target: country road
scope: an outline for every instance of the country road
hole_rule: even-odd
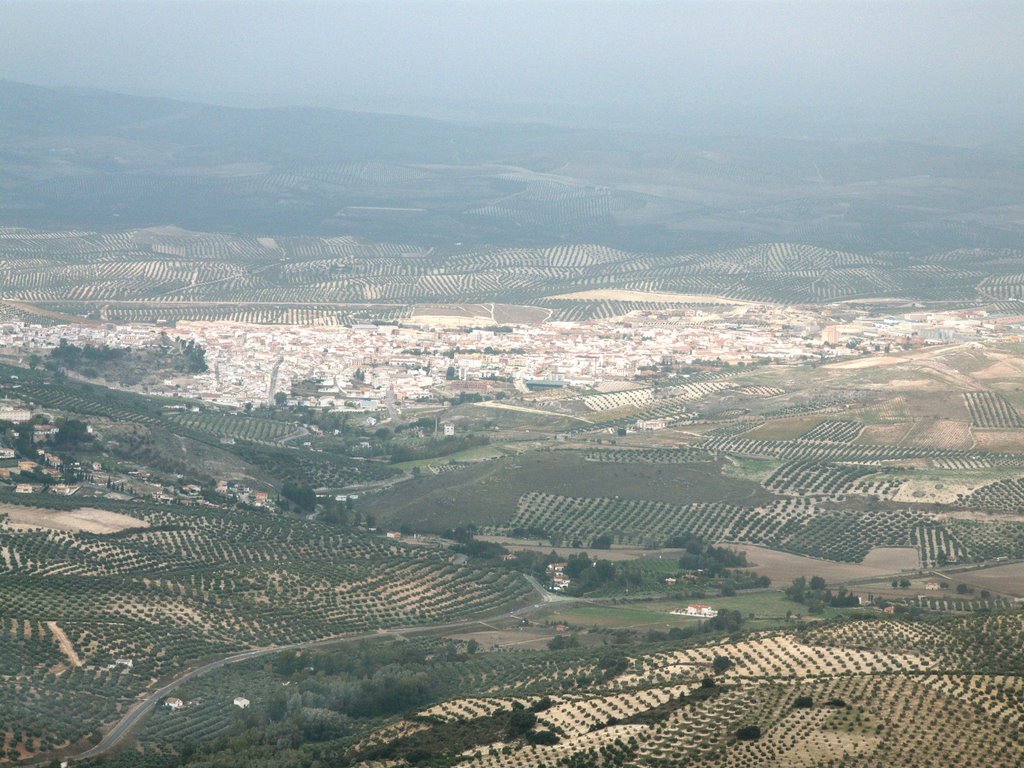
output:
[[[407,639],[418,635],[465,628],[509,618],[521,619],[533,612],[549,607],[554,603],[581,603],[600,605],[623,598],[588,598],[554,594],[544,588],[537,578],[531,575],[522,574],[540,601],[513,610],[438,624],[396,627],[352,635],[324,638],[319,640],[247,650],[215,660],[186,671],[135,703],[105,735],[99,743],[78,755],[69,757],[72,761],[92,759],[106,754],[119,746],[160,702],[183,684],[229,665],[284,651],[324,647],[365,640],[392,638]],[[777,591],[777,588],[762,588],[744,592]],[[636,596],[637,600],[644,600],[644,596]],[[888,577],[874,576],[872,580]]]
[[[485,616],[438,624],[396,627],[353,635],[332,637],[314,641],[252,649],[215,660],[184,672],[131,706],[118,722],[107,732],[100,742],[86,751],[68,758],[72,761],[87,760],[102,756],[120,745],[158,704],[180,686],[192,680],[229,665],[289,650],[307,649],[338,644],[398,636],[403,639],[416,635],[464,628],[509,617],[519,618],[546,605],[549,596],[534,578],[526,577],[535,591],[541,595],[542,602],[515,609]]]

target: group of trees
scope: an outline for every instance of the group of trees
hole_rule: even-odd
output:
[[[809,613],[821,613],[825,607],[855,607],[860,605],[860,598],[854,594],[841,587],[835,592],[828,588],[823,577],[815,576],[808,580],[802,576],[794,580],[792,584],[786,588],[785,593],[789,599],[807,606]]]
[[[518,706],[466,723],[425,720],[426,729],[382,743],[353,746],[350,736],[385,718],[410,712],[452,692],[454,681],[452,671],[474,657],[469,646],[450,641],[436,648],[417,643],[356,643],[333,649],[283,651],[268,664],[268,671],[286,682],[259,705],[239,713],[232,731],[222,737],[199,744],[175,745],[179,757],[160,763],[167,766],[187,764],[202,760],[203,755],[217,755],[222,765],[309,765],[308,756],[320,752],[325,760],[316,764],[347,766],[374,760],[398,760],[418,764],[454,755],[470,747],[491,742],[497,733],[507,740],[541,744],[558,742],[557,734],[539,728],[536,715],[540,708]]]
[[[71,370],[82,371],[91,377],[97,376],[96,367],[119,363],[131,353],[129,348],[113,348],[106,345],[86,345],[81,347],[69,342],[65,339],[61,339],[58,346],[50,351],[50,360],[60,367]]]
[[[728,569],[745,568],[748,564],[745,553],[723,547],[717,547],[707,543],[701,537],[691,534],[672,536],[666,543],[666,547],[685,549],[685,553],[679,559],[679,570],[701,572],[710,577],[717,577],[727,575]]]
[[[42,362],[51,371],[69,370],[78,372],[90,378],[113,373],[118,380],[124,380],[129,361],[136,368],[170,367],[191,374],[207,372],[208,368],[205,359],[205,349],[193,340],[185,341],[179,340],[175,345],[165,334],[160,337],[161,343],[153,346],[134,349],[129,347],[114,347],[88,344],[79,346],[62,338],[57,347],[51,350],[48,358],[45,362],[37,355],[32,356],[30,367],[35,368]]]
[[[87,424],[79,419],[67,418],[58,423],[59,430],[52,439],[54,446],[60,448],[73,448],[80,447],[93,442],[94,438],[89,429]]]
[[[315,492],[311,487],[291,481],[287,481],[282,484],[280,492],[282,498],[291,503],[294,507],[300,511],[308,513],[314,511],[316,507],[317,499]]]
[[[205,358],[205,349],[199,344],[192,340],[185,342],[179,342],[179,349],[184,359],[186,372],[191,373],[202,373],[207,372],[208,368]]]

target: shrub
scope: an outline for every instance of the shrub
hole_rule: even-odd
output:
[[[740,728],[736,732],[737,739],[744,741],[755,741],[761,738],[761,730],[759,726],[755,725],[749,725]]]

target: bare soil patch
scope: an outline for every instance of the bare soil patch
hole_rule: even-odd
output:
[[[1024,362],[1018,358],[1013,358],[1000,361],[988,367],[973,373],[974,377],[982,380],[1019,379],[1024,373]]]
[[[552,310],[542,307],[516,305],[494,304],[493,309],[493,316],[496,322],[500,323],[525,324],[534,324],[543,322],[551,316]]]
[[[73,667],[79,667],[83,666],[83,662],[63,629],[54,621],[47,621],[46,625],[57,640],[61,650]]]
[[[891,379],[886,386],[891,390],[908,390],[912,392],[919,392],[926,389],[941,389],[942,385],[933,379]]]
[[[916,548],[910,547],[874,547],[865,557],[862,565],[871,568],[877,568],[892,573],[904,570],[917,569],[920,565],[918,552]]]
[[[73,510],[58,510],[10,505],[0,505],[0,513],[6,515],[5,527],[20,530],[39,528],[75,532],[84,532],[101,534],[112,533],[132,528],[145,528],[150,526],[148,522],[115,512],[92,508],[81,508]]]
[[[1024,563],[1012,563],[979,570],[956,574],[955,578],[978,588],[1019,597],[1024,597]]]
[[[586,301],[594,300],[601,301],[653,302],[687,304],[716,304],[740,306],[752,306],[753,302],[738,300],[712,295],[653,292],[619,289],[595,289],[551,296],[546,298],[558,300],[562,299]]]
[[[825,417],[795,417],[769,421],[745,433],[744,436],[751,439],[774,440],[785,440],[796,439],[823,421]]]
[[[870,368],[896,366],[907,361],[905,359],[896,357],[867,357],[844,361],[824,366],[828,369],[857,370]]]
[[[62,323],[84,325],[96,327],[101,327],[102,323],[82,317],[49,310],[29,303],[13,300],[7,300],[3,302],[21,311],[37,315],[62,322]]]
[[[751,544],[727,544],[731,548],[745,553],[751,569],[759,574],[768,576],[777,585],[788,585],[794,578],[820,576],[832,584],[857,579],[886,575],[908,568],[914,568],[917,564],[916,552],[912,557],[902,548],[877,548],[868,555],[864,563],[850,563],[833,561],[773,550]],[[874,554],[883,550],[879,555]]]
[[[967,495],[983,483],[963,483],[949,482],[932,478],[911,478],[903,483],[892,498],[896,502],[911,503],[950,504],[956,501],[959,495]]]
[[[921,419],[904,439],[902,444],[944,449],[969,450],[973,448],[974,442],[970,428],[965,422],[949,420],[935,420]]]
[[[852,442],[856,444],[875,445],[896,445],[905,437],[910,429],[914,426],[913,422],[899,422],[883,424],[867,424],[857,439]]]
[[[540,630],[532,628],[513,630],[495,630],[447,635],[452,639],[465,642],[476,640],[484,650],[491,650],[500,648],[539,649],[545,648],[554,634],[550,631]]]
[[[974,429],[973,432],[977,448],[987,451],[1002,452],[1024,452],[1024,430],[1019,429],[999,430],[992,430]]]

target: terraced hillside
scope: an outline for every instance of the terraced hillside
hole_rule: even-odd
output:
[[[122,714],[135,697],[161,679],[202,658],[254,648],[309,641],[347,633],[449,620],[514,604],[530,588],[517,574],[453,565],[448,558],[425,549],[405,547],[380,537],[343,533],[322,525],[271,514],[133,503],[107,503],[76,515],[117,521],[118,532],[101,534],[67,531],[58,499],[44,499],[56,512],[5,503],[0,512],[0,720],[8,727],[2,747],[7,757],[23,757],[77,743]],[[36,521],[11,528],[4,523],[11,516]]]
[[[631,647],[475,654],[455,653],[437,641],[376,652],[409,678],[430,679],[429,691],[411,696],[419,704],[407,712],[356,718],[348,737],[312,736],[307,748],[343,766],[403,765],[428,760],[503,768],[599,766],[841,766],[1015,766],[1024,752],[1019,733],[1024,717],[1021,701],[1020,615],[1001,614],[926,621],[879,618],[825,622],[804,629],[748,633],[740,637],[639,643]],[[247,690],[259,715],[281,711],[281,683],[298,690],[285,709],[298,723],[338,723],[351,704],[342,701],[327,711],[307,705],[315,693],[343,690],[356,673],[356,665],[333,665],[339,671],[326,675],[297,674],[284,658],[270,670],[242,666],[181,690],[185,710],[155,714],[139,740],[155,766],[165,749],[195,735],[247,734],[224,739],[216,749],[258,740],[261,726],[240,727],[238,719],[207,702],[233,690]],[[355,658],[364,659],[368,649],[356,648]]]

